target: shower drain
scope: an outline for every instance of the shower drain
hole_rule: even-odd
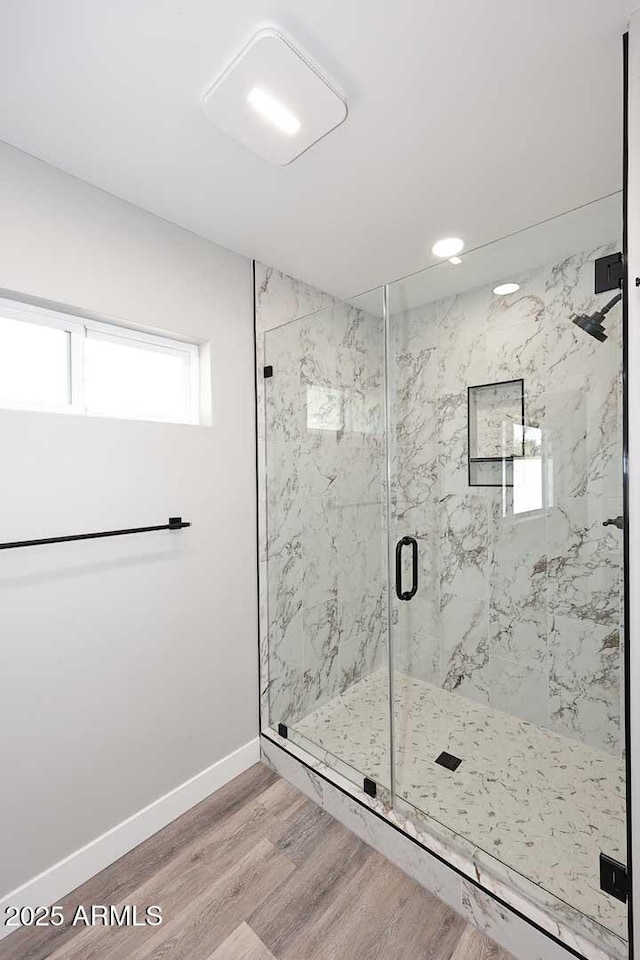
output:
[[[451,754],[443,751],[437,758],[435,762],[450,770],[456,770],[459,765],[461,764],[462,760]]]

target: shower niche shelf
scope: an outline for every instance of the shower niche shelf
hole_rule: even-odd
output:
[[[524,399],[524,379],[468,386],[468,486],[507,487],[513,486],[513,460],[524,455],[525,422]]]

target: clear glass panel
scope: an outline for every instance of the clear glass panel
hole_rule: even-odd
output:
[[[127,338],[93,333],[89,330],[85,346],[85,394],[88,413],[108,416],[182,422],[191,421],[190,398],[190,367],[187,352],[169,349]]]
[[[364,775],[386,788],[390,786],[387,561],[384,406],[384,337],[382,292],[339,304],[265,333],[265,364],[273,366],[273,376],[265,381],[269,661],[270,725],[287,724],[289,736],[361,786]],[[367,709],[355,716],[352,711],[354,698]]]
[[[621,198],[617,195],[465,255],[460,265],[445,263],[389,286],[392,539],[417,538],[419,586],[413,599],[393,601],[395,781],[398,802],[452,837],[499,876],[509,867],[509,884],[519,883],[589,935],[600,926],[626,939],[627,906],[599,890],[599,853],[625,862],[625,786],[621,705],[623,569],[623,532],[603,521],[622,515],[622,309],[616,302],[604,318],[606,341],[588,334],[584,317],[603,307],[616,293],[594,294],[594,260],[621,247]],[[519,284],[519,290],[501,297],[493,289],[508,280]],[[436,761],[443,751],[461,761],[455,770]],[[410,550],[404,550],[403,579],[411,583]]]
[[[40,406],[61,406],[70,402],[70,333],[64,330],[0,316],[0,403]]]

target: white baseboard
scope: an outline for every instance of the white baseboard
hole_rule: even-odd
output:
[[[111,829],[0,899],[0,940],[16,928],[4,926],[7,906],[27,907],[46,906],[57,903],[70,892],[141,843],[254,764],[260,760],[260,739],[256,738],[194,776]]]

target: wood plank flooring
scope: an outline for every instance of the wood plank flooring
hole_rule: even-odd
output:
[[[259,763],[60,901],[66,918],[65,926],[23,928],[0,942],[0,960],[268,960],[512,960],[501,949],[263,765]],[[69,920],[78,905],[136,905],[140,917],[148,905],[161,905],[163,921],[159,926],[71,927]]]

